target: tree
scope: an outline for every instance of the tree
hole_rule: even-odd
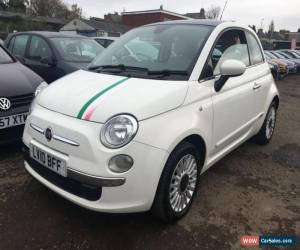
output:
[[[82,9],[77,6],[79,5],[75,4],[71,6],[71,8],[61,0],[30,0],[29,5],[29,10],[30,14],[35,15],[41,16],[52,17],[62,18],[69,19],[80,18],[82,15]]]
[[[0,10],[7,10],[8,6],[8,1],[6,0],[0,0]]]
[[[16,12],[20,12],[25,13],[26,11],[26,7],[27,9],[26,5],[28,4],[28,0],[9,0],[7,4],[8,8],[9,11]]]
[[[81,18],[82,16],[82,8],[78,7],[78,5],[77,4],[73,4],[72,6],[71,4],[71,9],[67,11],[67,15],[66,19],[72,19]]]
[[[218,19],[219,15],[220,15],[221,9],[219,6],[211,6],[206,12],[206,18],[209,19]]]

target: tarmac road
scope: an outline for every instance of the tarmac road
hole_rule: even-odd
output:
[[[277,126],[272,142],[266,146],[258,146],[248,142],[223,159],[209,170],[202,176],[200,186],[194,203],[188,215],[180,221],[171,225],[165,225],[156,220],[147,213],[140,214],[120,215],[102,214],[88,211],[74,205],[55,194],[34,180],[24,171],[22,155],[16,146],[9,148],[2,148],[0,152],[0,249],[6,250],[13,249],[165,249],[210,249],[214,250],[225,249],[240,249],[240,236],[265,234],[278,235],[297,235],[299,245],[288,249],[300,249],[300,76],[291,76],[278,83],[281,95],[281,101]]]

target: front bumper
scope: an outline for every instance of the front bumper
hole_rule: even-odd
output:
[[[168,152],[139,142],[133,141],[121,149],[114,150],[105,148],[100,142],[99,137],[100,130],[102,125],[96,123],[84,121],[53,112],[39,106],[37,106],[28,118],[24,131],[23,140],[26,149],[32,143],[46,150],[56,151],[67,156],[67,167],[68,177],[58,177],[56,173],[51,173],[56,178],[60,178],[60,184],[56,182],[50,177],[42,172],[36,167],[36,163],[25,152],[25,167],[28,172],[39,181],[55,192],[67,199],[81,206],[92,210],[115,213],[137,212],[149,210],[153,202],[156,190],[162,170],[168,157]],[[109,158],[119,154],[126,154],[131,156],[134,160],[134,165],[128,172],[121,174],[117,174],[110,171],[108,167]],[[44,129],[50,127],[54,132],[72,140],[78,142],[79,146],[74,146],[57,140],[47,141],[45,136],[33,129],[29,124],[34,124]],[[70,189],[66,188],[63,182],[70,182],[74,184]],[[78,193],[77,187],[85,188]]]
[[[24,125],[20,125],[18,126],[9,128],[1,129],[0,132],[0,146],[21,141],[22,136],[24,128]]]
[[[19,125],[17,126],[11,127],[3,129],[0,129],[0,146],[6,145],[11,143],[20,142],[23,134],[24,126],[25,125]],[[25,102],[25,105],[15,107],[17,104],[20,105],[19,103],[13,103],[14,107],[7,111],[0,111],[0,118],[1,118],[14,115],[22,114],[28,112],[29,108],[29,107]],[[24,100],[28,102],[30,101],[28,100]]]

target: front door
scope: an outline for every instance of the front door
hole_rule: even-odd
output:
[[[28,50],[25,56],[25,64],[44,79],[47,83],[50,83],[57,79],[58,70],[57,70],[56,66],[43,61],[42,59],[45,59],[49,61],[53,60],[54,58],[53,52],[47,42],[43,38],[39,36],[33,35],[31,38],[30,43],[28,47]]]
[[[254,103],[253,92],[254,77],[249,72],[248,67],[243,75],[229,78],[221,90],[218,92],[213,89],[213,94],[212,98],[214,114],[213,143],[213,154],[217,154],[230,148],[247,136],[251,128],[255,121],[255,111],[253,108]],[[220,76],[220,65],[226,60],[233,59],[243,62],[247,67],[250,66],[250,61],[247,42],[244,31],[240,30],[231,30],[224,32],[217,42],[213,50],[210,60],[213,74],[216,81]]]

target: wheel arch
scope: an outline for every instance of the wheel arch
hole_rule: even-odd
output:
[[[194,145],[198,152],[201,157],[201,161],[202,167],[203,167],[206,158],[207,148],[204,138],[198,134],[191,134],[187,136],[180,140],[170,152],[170,153],[169,157],[176,149],[179,146],[184,142],[188,142]]]
[[[274,102],[276,106],[276,110],[278,110],[280,101],[278,94],[277,96],[276,94],[272,101],[273,102]]]

